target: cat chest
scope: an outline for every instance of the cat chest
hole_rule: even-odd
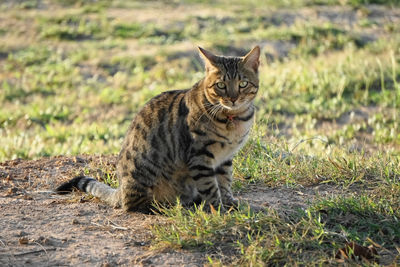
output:
[[[218,133],[214,136],[218,141],[210,147],[210,152],[212,152],[214,156],[215,160],[215,165],[218,166],[227,160],[233,157],[238,151],[246,142],[248,138],[253,122],[252,120],[246,122],[236,121],[228,122],[226,127],[219,129]],[[232,122],[232,125],[228,124]]]

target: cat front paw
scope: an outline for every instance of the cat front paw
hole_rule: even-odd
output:
[[[239,206],[240,203],[238,199],[237,199],[232,196],[225,198],[223,202],[225,209],[229,210],[230,209],[232,208],[237,210]]]

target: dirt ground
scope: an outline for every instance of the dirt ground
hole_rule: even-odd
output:
[[[139,213],[127,213],[111,208],[96,200],[79,193],[62,196],[53,194],[52,189],[62,182],[81,172],[95,173],[100,172],[99,163],[102,170],[115,166],[116,156],[91,156],[69,157],[60,156],[30,161],[18,160],[7,161],[0,164],[0,266],[103,266],[126,265],[166,266],[170,265],[201,266],[206,263],[205,252],[181,251],[156,251],[150,248],[152,238],[151,225],[163,223],[164,219],[162,215],[147,215]],[[338,190],[325,185],[311,188],[296,189],[263,187],[258,185],[249,187],[237,196],[255,206],[271,206],[278,209],[283,206],[291,206],[304,207],[317,196],[329,195]]]

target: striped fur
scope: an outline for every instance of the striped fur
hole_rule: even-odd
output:
[[[203,201],[208,205],[227,207],[238,204],[231,193],[232,173],[232,158],[245,142],[253,123],[255,109],[253,102],[258,90],[258,72],[260,49],[256,47],[244,57],[229,57],[217,56],[199,47],[200,54],[204,59],[206,67],[206,77],[187,90],[167,91],[151,99],[139,112],[133,120],[127,133],[118,158],[117,171],[120,187],[113,189],[91,178],[83,176],[77,177],[57,188],[57,192],[69,192],[74,187],[84,192],[88,192],[115,207],[121,207],[126,211],[146,210],[154,200],[164,203],[174,203],[178,197],[183,204],[189,205]]]

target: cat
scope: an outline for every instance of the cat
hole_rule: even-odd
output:
[[[199,52],[205,63],[205,76],[190,89],[184,90],[166,91],[152,98],[138,113],[133,120],[124,140],[117,162],[117,175],[119,179],[119,187],[115,189],[92,178],[85,176],[78,176],[58,187],[55,191],[61,194],[71,192],[73,188],[92,194],[115,208],[119,207],[126,211],[137,211],[148,212],[154,200],[161,203],[175,203],[178,198],[183,205],[191,205],[205,202],[205,207],[225,209],[238,206],[238,200],[233,197],[231,188],[232,180],[232,159],[237,151],[245,144],[254,121],[255,107],[253,103],[259,88],[258,70],[259,66],[260,49],[257,45],[245,57],[232,57],[218,56],[200,47]]]

